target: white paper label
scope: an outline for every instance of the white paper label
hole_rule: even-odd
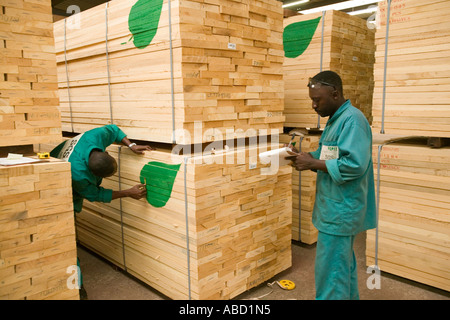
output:
[[[236,44],[234,43],[228,43],[228,48],[231,49],[236,50]]]
[[[322,146],[320,157],[320,160],[328,160],[337,159],[339,155],[339,148],[336,146]]]

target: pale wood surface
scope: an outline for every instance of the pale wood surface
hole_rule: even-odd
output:
[[[189,297],[188,278],[190,274],[191,299],[230,299],[264,282],[291,266],[291,241],[292,203],[291,166],[285,166],[269,175],[262,174],[269,165],[260,163],[258,153],[273,148],[260,146],[233,147],[226,153],[211,155],[206,152],[201,159],[198,153],[188,160],[185,173],[183,156],[171,155],[170,150],[160,150],[148,152],[143,156],[135,155],[126,148],[121,148],[120,161],[121,188],[125,189],[139,183],[140,172],[144,165],[151,161],[182,164],[176,177],[170,199],[164,207],[156,208],[143,199],[122,198],[122,205],[125,258],[124,264],[120,210],[120,201],[116,200],[106,204],[85,202],[83,211],[77,215],[77,235],[82,244],[127,271],[172,299],[185,299]],[[104,180],[102,186],[115,190],[119,189],[118,173],[112,177]],[[186,228],[186,209],[188,214],[190,270],[188,272]],[[119,146],[113,145],[107,149],[113,157],[118,158]]]
[[[389,26],[389,32],[386,75],[386,92],[384,122],[384,132],[390,134],[394,134],[439,137],[450,137],[450,107],[449,100],[450,58],[448,54],[450,35],[450,24],[445,17],[450,11],[450,1],[430,1],[424,2],[416,0],[408,1],[402,0],[393,6],[391,13],[391,22]],[[377,48],[374,74],[375,78],[375,84],[373,102],[373,126],[375,130],[380,131],[382,127],[383,85],[386,36],[386,1],[379,3],[383,10],[380,19],[381,24],[377,30],[375,40]]]
[[[39,1],[31,1],[15,0],[2,3],[3,11],[0,23],[0,118],[0,146],[14,146],[44,142],[57,142],[62,140],[57,82],[53,32],[51,1],[47,0]]]
[[[450,185],[449,181],[450,147],[436,149],[427,147],[425,138],[406,142],[398,142],[390,144],[384,146],[381,153],[379,233],[378,263],[381,270],[446,290],[450,290],[450,275],[448,267],[450,263]],[[374,264],[375,250],[375,230],[368,230],[366,256],[368,265]],[[376,171],[378,145],[374,144],[373,155]]]
[[[144,49],[137,49],[129,39],[131,35],[128,29],[128,14],[135,1],[125,0],[109,1],[108,14],[108,49],[111,98],[108,85],[108,67],[106,57],[106,36],[105,5],[101,5],[81,13],[82,29],[64,31],[64,20],[56,22],[54,27],[58,68],[58,86],[61,98],[62,126],[65,131],[81,132],[112,122],[121,127],[134,139],[171,143],[173,130],[185,131],[176,138],[177,143],[185,144],[221,140],[220,134],[225,135],[226,130],[234,131],[261,130],[282,129],[285,118],[282,113],[284,84],[282,70],[283,56],[281,3],[275,0],[255,1],[215,1],[177,0],[171,1],[174,99],[175,127],[172,123],[172,108],[168,3],[164,2],[157,32],[150,45]],[[202,126],[200,134],[194,135],[194,124],[197,120]],[[69,77],[69,91],[66,85]]]
[[[372,117],[372,95],[374,83],[373,75],[375,46],[374,41],[374,30],[368,28],[365,20],[337,11],[326,11],[325,16],[323,34],[323,53],[322,70],[331,70],[337,72],[343,80],[343,89],[345,98],[350,99],[353,105],[361,110],[371,123]],[[322,129],[325,125],[327,118],[319,118],[316,112],[312,109],[307,86],[309,78],[320,72],[321,47],[322,35],[322,18],[306,51],[296,58],[285,58],[283,69],[285,84],[285,127],[317,128],[319,124]],[[317,14],[301,15],[290,17],[284,19],[284,28],[292,23],[314,19],[322,15],[322,12]]]
[[[79,299],[78,290],[68,288],[67,283],[69,276],[74,275],[66,272],[68,267],[77,265],[77,257],[71,183],[70,164],[52,158],[49,162],[12,166],[0,166],[0,300],[42,300],[46,299],[53,300]]]

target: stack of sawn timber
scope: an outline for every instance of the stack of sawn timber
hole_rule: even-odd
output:
[[[426,138],[418,141],[410,140],[385,145],[382,150],[381,158],[380,183],[380,194],[378,248],[378,265],[381,270],[439,288],[450,291],[450,178],[450,147],[436,149],[430,148],[426,145]],[[368,265],[375,265],[375,230],[370,230],[367,234],[366,257]],[[374,144],[373,151],[373,157],[376,169],[378,144]]]
[[[226,130],[241,135],[251,129],[255,136],[259,130],[282,129],[284,120],[283,112],[283,97],[284,85],[282,71],[283,56],[281,3],[275,0],[171,0],[171,24],[169,29],[169,13],[167,0],[162,1],[160,14],[152,5],[159,1],[141,0],[114,0],[80,13],[79,21],[81,28],[73,28],[74,23],[63,20],[56,22],[54,27],[58,68],[58,86],[60,90],[63,131],[81,132],[113,122],[123,129],[130,138],[157,142],[185,144],[222,140]],[[141,11],[150,10],[153,18],[159,18],[154,27],[142,25],[138,33],[131,27],[140,20],[134,17],[132,6],[142,5]],[[155,33],[149,45],[136,41]],[[194,136],[195,122],[199,123],[200,128]],[[173,78],[173,93],[170,87]],[[174,129],[178,133],[173,137]]]
[[[20,165],[0,166],[0,300],[80,299],[75,278],[77,259],[70,173],[70,165],[51,158],[44,163]],[[62,140],[60,115],[58,109],[59,104],[54,46],[51,0],[7,0],[0,3],[0,97],[0,151],[2,157],[10,153],[33,153],[33,143],[58,143]]]
[[[0,3],[1,16],[0,25],[0,146],[16,146],[37,143],[57,142],[61,140],[61,123],[60,119],[55,56],[51,5],[51,1],[6,0]]]
[[[317,241],[318,231],[314,226],[312,222],[312,216],[315,200],[316,183],[317,173],[310,170],[298,172],[294,167],[292,170],[292,239],[298,241],[308,244],[312,244]],[[311,133],[304,136],[301,143],[301,152],[311,152],[317,150],[320,137],[320,135]],[[284,144],[288,144],[292,137],[286,134],[282,134],[280,137],[280,142]],[[294,138],[295,147],[299,150],[300,141],[300,137],[298,136]],[[302,187],[299,188],[300,182]],[[299,212],[299,204],[301,208]]]
[[[75,287],[77,283],[69,278],[74,275],[77,264],[77,257],[72,196],[70,164],[54,159],[49,162],[34,164],[7,166],[0,166],[0,300],[40,300],[45,299],[56,300],[79,299],[79,292]]]
[[[292,204],[291,166],[284,166],[265,175],[270,165],[259,163],[258,154],[272,147],[262,145],[231,148],[226,152],[202,157],[194,154],[180,156],[171,154],[170,150],[160,150],[148,152],[143,156],[134,155],[128,148],[121,149],[115,144],[106,149],[114,157],[120,161],[119,172],[115,176],[103,180],[102,186],[116,190],[129,188],[143,180],[142,168],[151,161],[169,164],[181,164],[175,178],[169,200],[163,207],[152,206],[145,199],[137,200],[126,198],[108,203],[91,203],[85,200],[83,211],[76,216],[77,234],[80,243],[114,263],[172,299],[230,299],[264,282],[291,266],[291,240]],[[189,242],[186,237],[186,209],[188,213]],[[150,176],[144,182],[150,186],[157,177]],[[186,259],[189,248],[189,265]],[[124,243],[122,243],[122,219]],[[188,156],[185,170],[184,160]]]
[[[424,2],[415,0],[391,2],[389,22],[389,32],[386,70],[385,65],[387,1],[379,3],[380,12],[376,37],[375,87],[373,105],[373,128],[375,136],[382,131],[377,140],[382,141],[389,141],[389,136],[403,137],[404,143],[388,144],[382,148],[380,178],[380,194],[378,263],[381,270],[446,290],[450,289],[448,266],[450,261],[449,238],[449,201],[448,168],[450,161],[448,148],[434,149],[430,141],[436,139],[442,142],[450,136],[450,106],[448,100],[449,59],[447,53],[449,34],[449,23],[443,18],[450,9],[450,2],[435,0]],[[369,231],[367,241],[367,264],[374,264],[376,235],[374,231]],[[382,110],[384,88],[386,96],[384,114]],[[379,161],[374,151],[374,162]],[[383,80],[386,71],[386,86]],[[411,140],[407,137],[417,137]]]
[[[380,25],[376,33],[376,43],[375,84],[373,104],[373,128],[379,132],[384,121],[384,132],[388,134],[395,134],[436,137],[450,137],[450,57],[448,53],[450,48],[450,23],[447,17],[450,12],[450,2],[445,0],[422,1],[418,0],[404,0],[392,2],[389,29],[386,75],[384,119],[382,117],[385,64],[386,24],[387,0],[380,3]]]
[[[297,23],[299,31],[288,39],[284,39],[285,50],[287,54],[283,66],[283,71],[285,83],[285,127],[310,128],[324,127],[326,122],[327,118],[319,118],[312,108],[307,86],[309,78],[323,70],[331,70],[337,72],[342,77],[344,96],[351,100],[352,104],[363,112],[370,123],[372,114],[373,74],[375,45],[374,40],[375,32],[367,26],[367,21],[338,11],[327,11],[322,18],[322,13],[292,16],[284,19],[284,29],[286,34],[287,27],[294,29]],[[303,53],[301,50],[294,54],[300,45],[304,48]],[[307,30],[312,32],[309,38]]]

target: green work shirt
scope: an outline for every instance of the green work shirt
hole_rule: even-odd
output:
[[[351,100],[347,100],[328,121],[319,142],[319,149],[310,153],[314,158],[324,160],[329,173],[317,169],[316,196],[313,214],[313,224],[319,231],[333,235],[348,236],[376,227],[376,208],[372,152],[372,133],[369,123],[361,111],[351,105]]]
[[[115,142],[120,143],[126,134],[115,125],[107,125],[102,127],[93,129],[77,136],[62,143],[50,152],[50,156],[62,159],[71,163],[72,182],[74,211],[81,212],[84,198],[92,202],[96,201],[109,203],[112,199],[113,190],[101,187],[102,178],[94,175],[90,170],[88,166],[89,156],[93,149],[99,149],[103,152],[110,145]]]

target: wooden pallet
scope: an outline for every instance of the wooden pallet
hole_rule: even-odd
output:
[[[374,41],[374,31],[368,28],[365,20],[337,11],[327,11],[323,19],[322,14],[298,15],[284,19],[284,31],[298,23],[302,29],[297,32],[305,35],[301,43],[307,43],[305,51],[296,57],[286,57],[283,66],[283,71],[285,83],[285,127],[324,128],[327,118],[319,118],[312,108],[307,85],[309,79],[321,71],[321,52],[323,55],[322,70],[331,70],[339,73],[343,81],[344,96],[351,101],[353,105],[361,110],[371,123],[373,80],[373,70],[375,46]],[[316,28],[311,38],[307,38],[306,25],[310,28]],[[290,45],[299,46],[293,40]]]
[[[300,172],[292,168],[292,239],[298,241],[308,244],[312,244],[317,242],[318,231],[312,223],[312,214],[315,202],[316,180],[317,173],[308,170]],[[301,150],[304,152],[309,152],[317,150],[320,137],[320,135],[314,134],[308,134],[302,139]],[[288,134],[282,134],[280,137],[280,142],[284,144],[288,144],[291,138]],[[295,137],[293,141],[296,145],[297,149],[300,142],[300,137]],[[301,210],[299,213],[299,195],[301,196],[300,200]],[[299,185],[301,181],[301,189],[299,194]],[[298,220],[300,216],[301,221]]]
[[[376,33],[376,60],[374,73],[375,83],[373,102],[373,128],[379,132],[384,125],[384,132],[388,134],[397,134],[436,137],[450,137],[450,106],[449,102],[450,74],[450,58],[448,54],[450,39],[450,24],[445,17],[450,13],[450,2],[443,0],[422,1],[416,0],[402,0],[392,4],[389,31],[386,73],[386,85],[384,86],[384,79],[386,32],[386,22],[387,8],[386,1],[380,2],[381,14],[379,21],[380,25]],[[382,113],[383,107],[383,93],[384,89],[386,94],[385,98],[384,117]]]
[[[146,164],[153,161],[171,164],[181,164],[175,178],[169,199],[163,207],[156,207],[144,199],[138,200],[127,198],[115,200],[108,204],[85,202],[83,210],[76,218],[78,239],[85,246],[104,257],[172,299],[229,299],[268,280],[291,266],[291,208],[292,194],[290,166],[284,166],[270,175],[264,175],[261,170],[268,167],[258,161],[258,147],[233,148],[221,155],[189,158],[185,169],[183,156],[171,156],[170,150],[160,149],[139,157],[124,147],[120,153],[120,189],[128,188],[142,181],[141,171]],[[103,181],[102,186],[115,190],[119,189],[118,174]],[[119,147],[114,145],[107,149],[114,158],[119,158]],[[158,176],[150,175],[146,182],[150,186]],[[186,239],[186,210],[188,218],[189,237]],[[158,191],[167,195],[167,188],[159,186]],[[157,195],[153,194],[149,199],[156,199]]]
[[[45,299],[54,300],[79,299],[79,291],[68,287],[69,277],[75,274],[67,268],[77,265],[77,257],[71,182],[70,164],[55,159],[44,163],[9,166],[0,166],[0,300],[41,300]]]
[[[240,135],[255,135],[261,130],[282,129],[285,118],[282,113],[284,85],[282,71],[283,54],[282,33],[282,14],[281,2],[274,0],[219,0],[171,0],[171,25],[169,21],[168,1],[163,1],[159,22],[156,33],[148,46],[137,48],[129,28],[129,16],[133,22],[132,7],[138,2],[129,0],[114,0],[105,5],[101,5],[80,13],[81,29],[69,29],[64,19],[54,24],[58,69],[58,86],[61,98],[62,122],[64,131],[81,132],[113,122],[127,132],[130,138],[157,142],[187,144],[222,140],[227,130]],[[173,92],[170,84],[173,76]],[[178,133],[173,137],[174,129]],[[149,0],[139,0],[143,3]]]
[[[378,263],[380,270],[445,290],[450,291],[450,182],[450,147],[444,147],[440,149],[428,148],[426,138],[384,145],[381,155],[379,232]],[[367,234],[366,253],[367,265],[373,265],[375,261],[375,230],[369,230]],[[376,171],[378,161],[377,156],[378,144],[374,144],[373,157]]]
[[[59,107],[53,32],[51,0],[36,1],[18,0],[2,1],[0,8],[2,12],[0,24],[0,146],[11,146],[50,142],[57,142],[62,140]]]

